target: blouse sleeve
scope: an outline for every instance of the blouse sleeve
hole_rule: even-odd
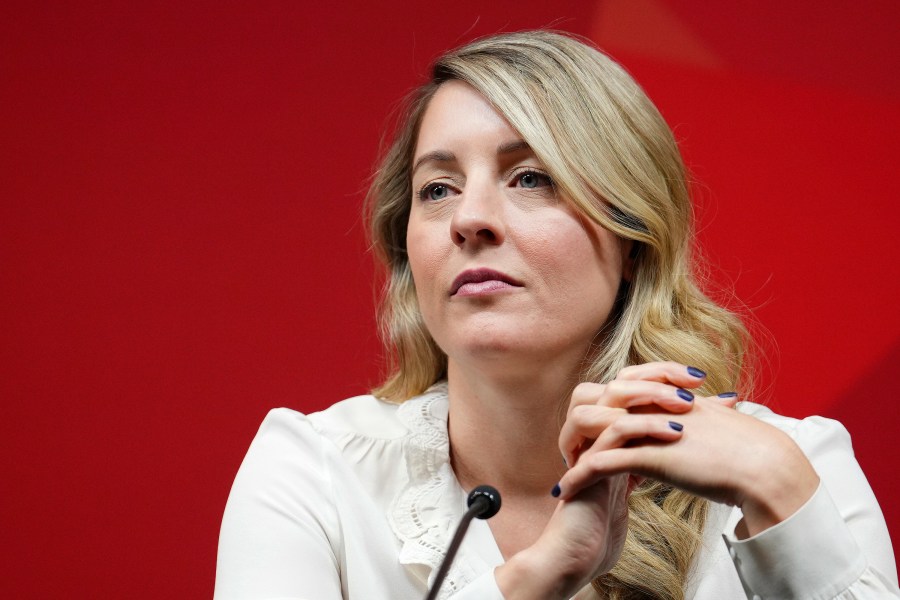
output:
[[[330,496],[331,483],[325,465],[322,441],[302,414],[276,409],[268,415],[251,445],[235,479],[225,510],[219,540],[215,593],[215,600],[263,599],[298,600],[337,600],[343,597],[339,569],[341,557],[330,540],[337,539],[338,522]]]
[[[857,600],[891,598],[900,598],[892,547],[881,511],[870,487],[853,455],[849,435],[840,423],[819,417],[813,417],[799,422],[794,430],[789,432],[808,457],[821,479],[820,486],[810,500],[790,518],[748,539],[738,541],[732,532],[723,536],[748,598],[796,598]]]

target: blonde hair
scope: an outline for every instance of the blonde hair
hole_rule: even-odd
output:
[[[746,332],[738,318],[706,297],[696,284],[696,260],[692,260],[692,213],[684,166],[670,129],[644,92],[618,64],[590,45],[569,35],[544,30],[497,35],[471,43],[440,58],[433,67],[432,79],[413,94],[402,125],[376,173],[367,199],[373,247],[389,273],[380,315],[384,340],[393,363],[391,375],[372,393],[399,402],[421,393],[446,374],[447,359],[429,334],[421,318],[405,248],[405,237],[412,195],[411,166],[419,125],[429,101],[442,82],[460,79],[481,93],[526,141],[552,177],[560,194],[596,223],[635,244],[633,276],[622,288],[610,321],[598,337],[581,379],[598,382],[612,380],[624,366],[668,359],[702,368],[708,374],[700,394],[736,389],[742,374]],[[647,481],[631,496],[629,533],[623,553],[614,570],[592,582],[601,596],[618,599],[682,599],[692,559],[699,546],[707,507],[707,501],[654,481]]]

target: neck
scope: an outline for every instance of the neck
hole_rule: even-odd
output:
[[[576,374],[569,370],[545,366],[514,375],[490,373],[449,360],[448,368],[448,387],[450,396],[449,431],[452,464],[458,479],[466,490],[483,483],[494,485],[507,497],[546,497],[565,470],[558,446],[558,436]]]

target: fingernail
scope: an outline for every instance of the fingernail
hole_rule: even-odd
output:
[[[554,497],[559,497],[561,493],[561,489],[558,483],[553,487],[551,491],[551,495]]]
[[[679,387],[676,391],[677,395],[683,400],[690,402],[694,400],[694,395],[690,392]]]
[[[565,456],[563,456],[562,459],[564,465],[568,468],[569,465],[568,464],[567,460]]]
[[[737,392],[730,391],[732,392],[724,392],[717,395],[719,398],[723,398],[724,399],[737,397]]]
[[[671,421],[669,421],[668,424],[670,428],[676,431],[681,432],[683,429],[683,425],[677,422]]]
[[[696,367],[688,366],[687,369],[688,374],[696,378],[702,378],[706,377],[706,373]]]

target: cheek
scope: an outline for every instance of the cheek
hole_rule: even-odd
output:
[[[619,239],[605,230],[602,237],[598,238],[588,237],[592,252],[585,262],[584,268],[589,269],[596,273],[605,286],[617,290],[623,278],[623,261]]]
[[[411,223],[406,237],[407,254],[414,282],[421,300],[439,281],[438,273],[441,267],[445,263],[444,252],[437,240],[436,232],[430,231],[420,225],[415,226]]]
[[[523,253],[528,254],[530,263],[543,273],[545,278],[560,285],[559,292],[581,293],[598,292],[611,287],[617,289],[622,276],[622,259],[620,245],[615,235],[593,224],[582,225],[579,221],[563,217],[531,232],[523,242]]]

